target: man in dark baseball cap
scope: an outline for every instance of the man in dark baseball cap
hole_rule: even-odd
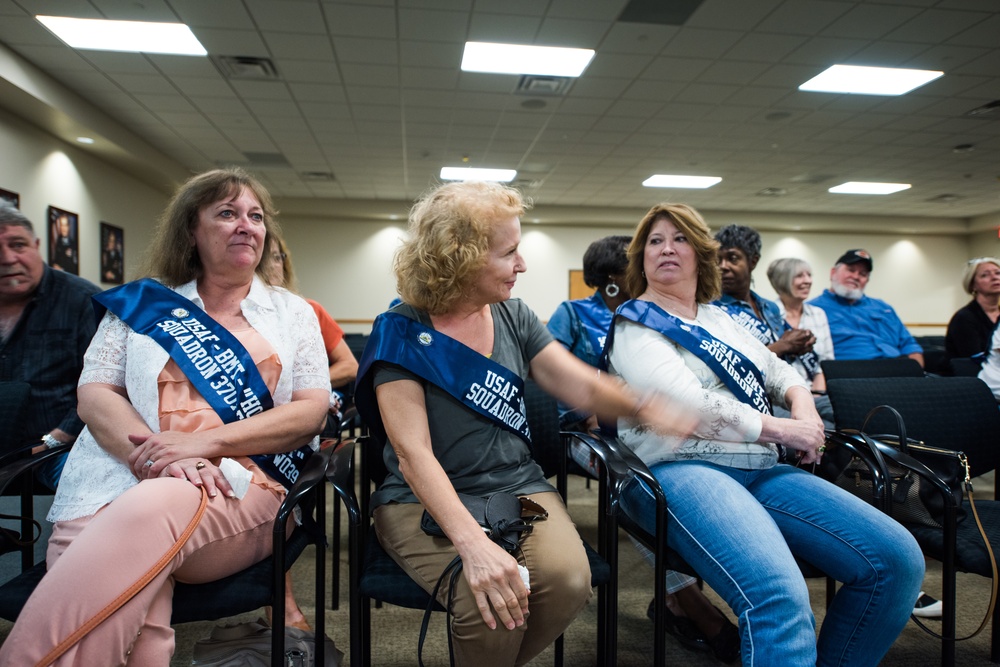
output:
[[[846,252],[837,260],[836,264],[842,264],[849,265],[858,263],[862,263],[866,264],[869,274],[873,268],[873,262],[870,253],[863,249],[853,249]]]
[[[865,291],[873,266],[872,254],[863,249],[851,249],[840,256],[830,273],[831,287],[809,303],[821,308],[826,312],[834,345],[834,356],[838,359],[869,359],[908,356],[915,359],[923,366],[922,348],[907,330],[892,307],[884,301],[866,296]]]

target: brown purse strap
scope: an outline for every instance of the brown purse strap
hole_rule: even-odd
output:
[[[127,602],[152,581],[166,566],[170,562],[189,539],[200,522],[206,508],[208,497],[206,489],[202,486],[200,504],[193,518],[174,544],[153,566],[128,588],[74,632],[51,650],[46,656],[36,663],[36,667],[46,667],[50,665],[74,645]]]

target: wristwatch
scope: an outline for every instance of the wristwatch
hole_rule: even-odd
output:
[[[41,441],[47,449],[52,449],[66,444],[55,438],[50,434],[46,434],[41,437]]]

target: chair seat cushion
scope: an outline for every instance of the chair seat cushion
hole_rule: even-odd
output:
[[[362,596],[402,607],[416,609],[426,609],[430,597],[428,593],[409,577],[401,567],[387,554],[378,541],[374,531],[369,529],[366,543],[365,560],[359,585]],[[600,586],[610,581],[611,571],[607,562],[584,541],[584,545],[591,570],[591,586]],[[433,611],[444,611],[444,607],[435,601]]]
[[[987,577],[992,577],[991,564],[981,535],[966,500],[964,504],[967,509],[966,516],[957,527],[956,544],[956,570],[971,573]],[[976,501],[975,505],[990,541],[995,554],[1000,554],[1000,501],[985,501]],[[926,555],[939,560],[943,559],[944,549],[944,535],[942,529],[926,526],[915,526],[907,525],[909,529]]]
[[[175,587],[171,623],[181,623],[216,619],[248,612],[270,604],[272,587],[272,558],[268,557],[246,569],[219,580],[202,584],[186,584],[178,582]],[[43,561],[0,586],[0,617],[10,621],[15,621],[26,601],[46,572],[46,567]],[[292,564],[311,540],[302,528],[295,530],[286,544],[285,563]]]

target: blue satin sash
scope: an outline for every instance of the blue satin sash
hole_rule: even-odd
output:
[[[387,312],[378,316],[361,358],[356,383],[355,404],[365,424],[384,442],[386,435],[374,389],[372,366],[377,361],[385,361],[402,367],[445,391],[468,409],[486,417],[498,426],[517,435],[530,445],[531,439],[524,402],[524,387],[522,379],[511,370],[487,358],[458,341],[411,318],[394,312]]]
[[[688,324],[668,313],[652,302],[633,299],[621,305],[616,312],[616,318],[621,317],[655,330],[684,348],[702,360],[730,390],[736,398],[765,414],[772,414],[771,403],[766,391],[763,374],[749,359],[701,327]],[[605,367],[614,341],[614,326],[612,325],[602,359]]]
[[[595,358],[599,357],[604,347],[613,314],[608,308],[600,294],[595,293],[591,298],[575,300],[569,302],[580,321],[589,342]]]
[[[144,278],[103,292],[92,297],[96,302],[116,315],[136,332],[151,338],[167,352],[199,393],[226,424],[245,419],[273,407],[273,399],[262,377],[245,348],[237,338],[190,300],[152,279]],[[296,481],[305,462],[313,450],[308,444],[292,452],[249,456],[267,474],[289,489]]]
[[[780,340],[778,334],[765,322],[756,317],[753,313],[744,309],[717,303],[719,307],[727,313],[732,319],[750,332],[762,343],[767,346]],[[800,361],[805,369],[809,380],[813,379],[820,371],[820,360],[814,350],[805,354],[796,356],[790,355],[781,358],[790,363]],[[788,323],[783,321],[782,334],[792,328]]]

